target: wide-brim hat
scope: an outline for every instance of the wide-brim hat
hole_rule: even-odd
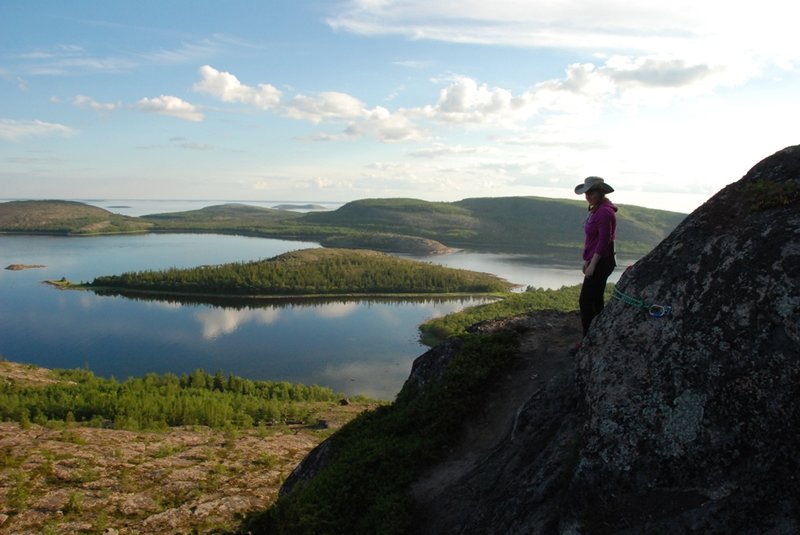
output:
[[[583,194],[591,190],[600,190],[606,193],[610,193],[614,191],[613,187],[606,183],[603,178],[595,176],[590,176],[585,179],[583,183],[576,186],[574,192],[579,195]]]

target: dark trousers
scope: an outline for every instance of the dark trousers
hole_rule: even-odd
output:
[[[596,266],[592,277],[585,277],[582,286],[579,299],[579,303],[584,337],[587,334],[592,320],[601,312],[604,306],[604,294],[607,280],[616,265],[614,254],[600,258]]]

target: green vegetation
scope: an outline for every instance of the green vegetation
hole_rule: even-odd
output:
[[[787,206],[794,203],[800,202],[800,188],[795,182],[778,182],[767,180],[757,180],[746,184],[746,192],[745,199],[749,204],[752,211],[756,212],[773,208]]]
[[[469,198],[455,203],[431,202],[413,199],[365,199],[351,202],[334,211],[304,213],[236,204],[228,204],[179,213],[154,214],[136,218],[120,216],[86,204],[60,201],[14,201],[0,204],[0,232],[75,234],[145,231],[162,232],[201,232],[232,233],[284,239],[328,242],[337,246],[358,247],[415,254],[440,251],[450,246],[475,250],[537,254],[545,260],[573,259],[582,242],[582,225],[586,217],[585,203],[580,201],[526,197]],[[618,213],[618,253],[640,256],[653,248],[684,218],[684,214],[622,205]]]
[[[0,204],[0,231],[31,234],[38,233],[72,235],[92,235],[145,232],[152,228],[152,223],[136,218],[115,214],[103,209],[78,202],[66,201],[14,201]]]
[[[372,233],[357,233],[334,236],[320,240],[320,244],[324,247],[339,248],[348,248],[367,249],[388,252],[401,252],[418,255],[427,255],[445,253],[450,249],[437,241],[421,237],[381,232]]]
[[[507,197],[503,198],[476,198],[459,201],[453,204],[466,208],[481,222],[474,236],[457,243],[443,241],[449,245],[497,251],[530,252],[555,259],[568,258],[582,247],[583,237],[582,227],[587,215],[586,202],[532,197]],[[617,252],[622,254],[641,255],[649,251],[669,233],[684,218],[684,214],[624,205],[618,205],[617,229],[620,239],[617,243]]]
[[[419,262],[377,252],[335,249],[309,249],[284,254],[267,260],[183,269],[174,268],[164,271],[148,271],[96,278],[89,286],[95,289],[129,290],[186,294],[200,294],[262,296],[368,294],[436,294],[459,293],[495,293],[508,291],[510,284],[494,276]]]
[[[449,314],[445,316],[428,320],[419,327],[423,343],[432,346],[451,336],[458,336],[464,334],[467,327],[481,321],[508,317],[536,310],[555,310],[567,312],[578,310],[578,301],[581,285],[574,285],[554,290],[529,287],[525,292],[508,294],[504,299],[491,303],[469,307],[461,311]],[[610,300],[614,285],[610,284],[606,288],[605,297],[606,301]]]
[[[342,397],[328,388],[283,382],[254,381],[218,372],[212,375],[200,370],[182,376],[149,374],[140,378],[130,378],[122,382],[97,377],[88,370],[54,370],[56,381],[45,384],[20,384],[14,381],[6,381],[0,385],[0,419],[15,421],[27,426],[31,422],[41,425],[67,425],[74,422],[92,426],[131,430],[148,429],[164,429],[171,426],[200,425],[216,428],[251,428],[257,425],[287,420],[309,420],[316,404],[334,402]]]
[[[464,336],[462,347],[438,382],[430,383],[421,392],[408,385],[401,391],[395,403],[359,416],[330,438],[330,456],[324,468],[309,481],[298,483],[292,491],[279,499],[270,510],[251,516],[240,529],[242,533],[299,534],[324,533],[406,533],[409,528],[410,510],[408,487],[426,467],[446,451],[456,440],[459,425],[475,408],[489,381],[513,364],[517,340],[512,333],[480,336]]]

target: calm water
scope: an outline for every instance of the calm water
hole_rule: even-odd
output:
[[[0,354],[9,360],[59,368],[88,367],[99,376],[123,378],[150,372],[179,374],[201,368],[212,373],[218,370],[254,379],[284,380],[324,385],[349,395],[359,393],[391,400],[407,378],[413,360],[428,348],[419,343],[417,326],[427,319],[482,302],[474,299],[403,302],[380,300],[242,304],[234,305],[184,304],[101,296],[88,292],[60,291],[40,282],[63,277],[75,281],[89,281],[98,275],[268,258],[290,250],[315,247],[319,244],[234,236],[168,234],[82,238],[14,236],[0,236],[0,269],[10,264],[42,264],[47,267],[22,271],[0,270]],[[580,282],[579,270],[537,266],[527,257],[458,253],[424,259],[437,263],[494,273],[519,284],[553,288]]]

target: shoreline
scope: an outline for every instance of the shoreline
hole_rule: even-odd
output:
[[[180,298],[180,297],[228,300],[267,301],[271,300],[282,301],[295,299],[300,300],[351,299],[357,300],[373,298],[384,299],[456,298],[471,297],[485,297],[501,299],[509,293],[487,292],[464,292],[430,293],[417,292],[403,293],[390,293],[386,292],[372,293],[357,293],[353,292],[306,294],[222,294],[199,292],[186,292],[132,289],[115,287],[95,287],[85,284],[79,284],[66,280],[46,280],[42,283],[64,290],[91,291],[98,295],[120,295],[125,297],[129,294],[151,297]]]

